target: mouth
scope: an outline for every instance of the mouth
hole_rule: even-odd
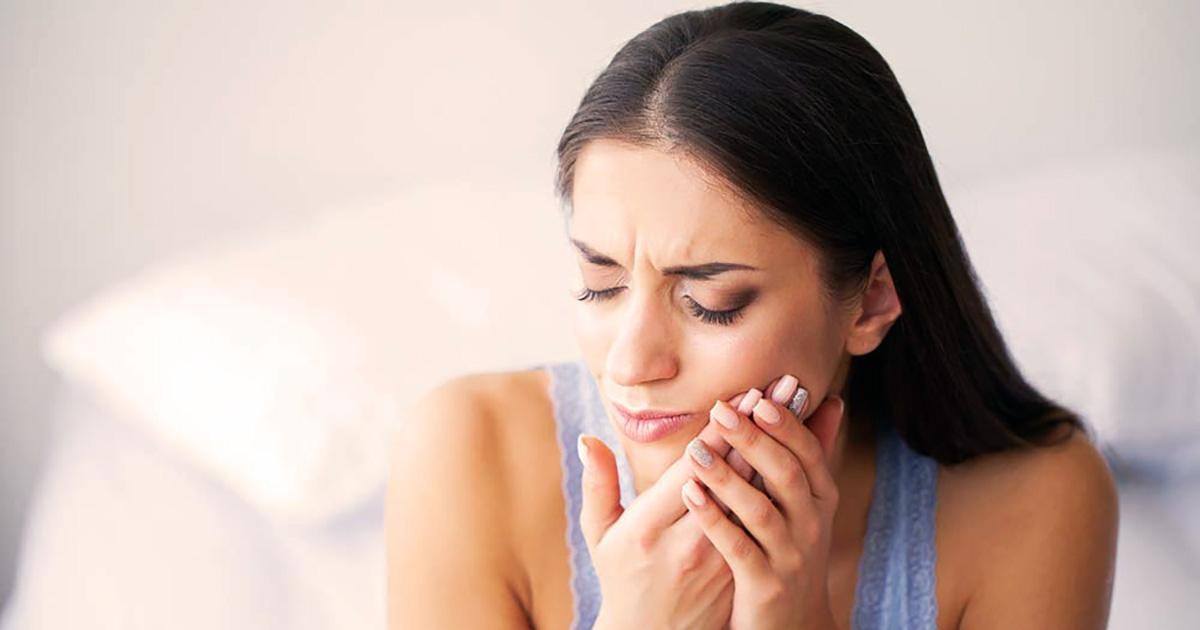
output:
[[[642,443],[657,441],[677,431],[686,425],[704,417],[698,412],[656,410],[652,409],[637,411],[630,410],[617,403],[613,402],[613,406],[618,414],[622,431],[632,440]]]

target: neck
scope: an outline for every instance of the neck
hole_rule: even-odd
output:
[[[831,558],[856,558],[866,532],[870,505],[875,481],[876,435],[872,418],[866,417],[847,406],[830,461],[830,470],[839,491],[838,509],[834,516],[831,538]],[[831,391],[844,396],[844,388],[849,366],[848,355],[840,367]]]

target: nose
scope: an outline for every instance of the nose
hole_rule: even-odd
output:
[[[674,350],[675,337],[669,312],[656,295],[645,295],[639,298],[631,295],[618,319],[617,329],[606,358],[606,369],[612,381],[622,386],[632,386],[674,377],[678,369],[678,357]]]

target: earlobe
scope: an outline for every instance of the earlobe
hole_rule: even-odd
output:
[[[847,336],[846,349],[851,355],[861,355],[869,353],[880,345],[895,321],[902,313],[902,306],[884,257],[882,251],[877,251],[872,262],[869,282],[860,299],[860,305],[856,311]]]

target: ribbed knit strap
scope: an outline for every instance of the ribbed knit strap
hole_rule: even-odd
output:
[[[912,451],[891,427],[880,429],[877,445],[877,466],[873,494],[868,516],[868,529],[860,562],[852,621],[854,630],[882,629],[907,630],[935,629],[937,616],[935,566],[936,562],[935,531],[936,488],[938,467],[936,461]]]

